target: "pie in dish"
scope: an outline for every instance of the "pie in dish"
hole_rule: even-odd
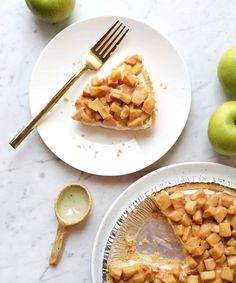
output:
[[[155,104],[154,93],[151,80],[147,71],[143,65],[142,57],[139,55],[135,55],[128,57],[115,68],[111,72],[108,76],[101,78],[96,77],[91,80],[91,84],[87,85],[78,99],[75,104],[76,112],[73,116],[73,119],[85,124],[93,126],[99,126],[121,130],[133,129],[134,130],[150,128],[154,122]]]
[[[171,258],[160,258],[153,259],[153,255],[145,259],[138,257],[134,246],[133,253],[127,253],[126,258],[115,261],[110,261],[108,265],[108,282],[131,283],[174,283],[178,282],[189,283],[219,283],[236,282],[236,191],[217,184],[188,183],[190,184],[183,184],[168,188],[152,195],[152,199],[158,207],[158,211],[166,220],[170,225],[172,231],[179,241],[185,256],[183,260],[175,260]],[[161,230],[162,226],[157,228]]]

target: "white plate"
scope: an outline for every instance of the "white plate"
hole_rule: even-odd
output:
[[[49,149],[62,160],[72,166],[86,172],[101,175],[119,175],[131,173],[141,169],[151,164],[163,156],[174,144],[184,128],[190,109],[191,96],[190,81],[184,63],[176,50],[166,38],[156,30],[146,24],[132,19],[115,17],[98,17],[75,23],[58,34],[46,47],[41,54],[34,69],[30,86],[30,104],[32,115],[36,114],[41,108],[56,92],[78,68],[78,60],[118,18],[130,28],[129,33],[117,51],[108,61],[98,75],[105,74],[127,56],[136,53],[143,55],[144,63],[150,74],[156,92],[157,108],[158,108],[156,125],[153,130],[136,131],[118,131],[107,129],[84,126],[75,121],[71,117],[75,111],[74,102],[94,73],[84,74],[80,81],[68,91],[69,102],[62,99],[45,120],[38,128],[38,132]]]
[[[115,201],[107,212],[103,219],[96,236],[94,244],[91,264],[92,280],[93,283],[102,283],[102,269],[104,250],[111,232],[118,219],[127,208],[141,195],[155,188],[157,191],[171,185],[187,182],[215,182],[230,187],[236,188],[236,169],[231,167],[214,163],[202,162],[193,162],[189,163],[182,163],[164,167],[152,172],[141,178],[128,187]]]

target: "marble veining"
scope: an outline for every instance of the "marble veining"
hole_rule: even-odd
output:
[[[39,282],[60,283],[64,282],[77,283],[91,283],[90,262],[93,243],[99,224],[110,205],[127,186],[143,175],[159,167],[178,162],[193,161],[206,161],[217,162],[236,167],[236,157],[223,157],[214,152],[208,142],[206,132],[209,116],[218,105],[230,99],[222,90],[217,80],[216,69],[219,57],[224,50],[235,44],[236,25],[235,24],[236,12],[234,0],[199,1],[175,0],[123,0],[77,1],[76,9],[70,19],[60,24],[50,25],[43,23],[33,17],[22,0],[2,1],[0,13],[1,22],[0,29],[0,103],[1,107],[0,116],[0,150],[0,279],[0,283],[34,283]],[[36,131],[26,140],[24,145],[15,151],[8,146],[9,140],[30,117],[28,92],[31,73],[38,56],[47,43],[60,31],[71,23],[86,18],[101,15],[115,15],[133,17],[147,22],[166,35],[181,53],[185,61],[190,74],[192,89],[192,103],[191,112],[185,129],[173,148],[160,160],[151,166],[139,172],[121,177],[100,177],[78,171],[65,164],[51,153],[40,139]],[[80,182],[90,188],[94,202],[90,217],[71,233],[67,240],[63,256],[57,268],[48,267],[48,259],[56,231],[57,222],[54,216],[53,202],[60,188],[71,182]]]

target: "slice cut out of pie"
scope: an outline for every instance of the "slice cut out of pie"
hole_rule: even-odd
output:
[[[153,194],[152,198],[159,209],[159,211],[171,226],[175,235],[180,242],[186,259],[180,261],[173,258],[162,258],[159,256],[154,259],[152,254],[145,257],[140,254],[137,255],[137,248],[134,247],[132,255],[127,253],[125,257],[115,261],[111,260],[108,265],[108,282],[131,283],[192,283],[217,283],[236,282],[236,191],[217,184],[190,183],[174,186]],[[157,251],[160,249],[162,242],[159,240],[157,244]],[[159,221],[158,229],[159,233],[163,229]],[[174,256],[174,250],[172,252]]]
[[[150,128],[154,124],[155,102],[154,93],[152,83],[149,75],[143,64],[142,57],[139,55],[134,55],[129,57],[128,57],[115,68],[111,72],[110,74],[103,78],[94,77],[91,81],[85,88],[75,104],[76,112],[73,116],[73,119],[85,124],[93,126],[99,126],[121,130],[126,130],[130,129],[135,130]]]

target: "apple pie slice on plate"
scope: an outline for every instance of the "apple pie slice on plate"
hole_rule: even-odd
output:
[[[117,129],[118,130],[125,130],[129,129],[136,130],[150,128],[154,124],[155,102],[154,93],[151,80],[147,71],[144,67],[141,55],[134,55],[129,57],[128,57],[115,68],[111,72],[110,74],[103,78],[94,77],[91,81],[91,84],[87,85],[80,96],[75,103],[76,111],[73,117],[73,119],[85,124],[93,126],[98,126]]]

